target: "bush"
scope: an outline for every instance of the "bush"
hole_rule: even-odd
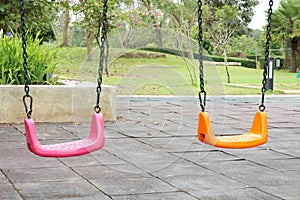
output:
[[[52,84],[57,83],[55,79],[51,78],[51,75],[54,71],[57,64],[57,51],[54,49],[49,49],[44,45],[40,45],[43,39],[38,39],[38,34],[34,39],[31,35],[27,37],[28,70],[29,80],[29,84]],[[0,39],[0,84],[24,84],[23,56],[22,47],[22,39],[17,37],[13,37],[5,37],[2,39]]]
[[[239,59],[237,58],[235,62],[240,62],[242,66],[247,68],[251,68],[255,69],[256,67],[256,61],[255,60],[243,59]]]
[[[248,59],[256,60],[256,57],[258,56],[252,55],[248,55],[247,58]]]
[[[153,47],[147,47],[143,48],[140,48],[140,50],[152,51],[157,52],[170,54],[179,56],[183,56],[188,57],[188,52],[184,51],[185,52],[182,52],[178,50],[165,48]],[[229,62],[240,62],[243,67],[252,68],[256,68],[256,62],[257,61],[248,59],[240,58],[228,57],[227,60]],[[206,60],[218,62],[224,62],[224,57],[207,55],[204,55],[203,59]],[[198,53],[194,53],[194,58],[197,59],[199,58],[199,54]]]

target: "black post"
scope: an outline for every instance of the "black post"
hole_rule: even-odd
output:
[[[281,62],[280,58],[276,58],[276,69],[279,70],[281,69]]]

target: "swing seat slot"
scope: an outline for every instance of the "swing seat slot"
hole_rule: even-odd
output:
[[[26,138],[28,149],[35,154],[40,156],[47,157],[65,157],[78,156],[82,155],[101,149],[104,145],[104,121],[102,113],[94,113],[92,117],[91,127],[90,129],[90,133],[88,137],[84,139],[70,142],[56,144],[48,145],[41,145],[37,137],[34,121],[30,118],[26,118],[24,121],[26,134]]]
[[[228,136],[220,136],[216,137],[212,129],[209,116],[206,112],[200,112],[198,120],[198,139],[202,142],[216,147],[227,148],[248,148],[257,146],[266,143],[268,139],[268,131],[267,116],[266,112],[262,112],[258,111],[255,116],[252,125],[252,127],[248,133],[242,135]]]

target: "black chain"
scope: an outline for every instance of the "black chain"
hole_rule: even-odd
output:
[[[94,109],[96,113],[97,113],[101,112],[101,108],[99,104],[100,102],[100,96],[102,88],[101,88],[103,72],[104,61],[105,53],[104,54],[105,49],[105,45],[107,34],[107,18],[108,0],[105,0],[104,3],[103,7],[102,26],[100,44],[100,57],[98,73],[98,85],[96,89],[97,94],[97,98],[96,105]]]
[[[26,113],[28,118],[31,118],[32,111],[33,99],[31,95],[29,93],[29,89],[28,72],[28,68],[27,57],[28,57],[26,49],[27,45],[26,40],[26,32],[25,17],[24,0],[20,0],[20,10],[21,20],[22,38],[22,42],[23,56],[23,60],[24,78],[24,86],[25,94],[23,97],[23,101]],[[29,109],[27,105],[27,104],[26,99],[29,99]]]
[[[270,52],[270,47],[271,33],[270,35],[271,30],[272,12],[273,0],[269,0],[268,18],[267,21],[268,22],[267,26],[266,43],[265,56],[264,65],[263,78],[262,85],[263,85],[261,90],[262,94],[261,105],[260,104],[259,109],[262,113],[265,109],[264,100],[266,89],[267,76],[268,70],[268,60]]]
[[[200,89],[199,96],[200,106],[203,112],[205,111],[206,99],[206,95],[204,83],[204,79],[203,64],[203,38],[202,21],[203,23],[202,16],[202,0],[198,0],[198,36],[199,54],[199,73],[200,85]],[[203,99],[201,98],[202,94],[204,95]]]

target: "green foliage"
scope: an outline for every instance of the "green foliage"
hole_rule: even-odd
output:
[[[299,63],[297,63],[297,50],[298,42],[300,38],[300,4],[300,0],[282,0],[278,9],[273,14],[271,27],[272,27],[271,31],[272,31],[273,40],[281,41],[281,42],[285,43],[286,47],[290,44],[292,50],[291,55],[290,72],[296,72],[296,70],[299,65]],[[284,59],[288,60],[288,56]]]
[[[206,39],[207,38],[212,40],[214,44],[215,50],[215,54],[220,55],[226,53],[226,48],[230,40],[233,36],[236,29],[239,25],[239,17],[240,13],[237,6],[235,5],[231,6],[227,5],[217,8],[212,8],[208,5],[204,5],[203,12],[204,28],[209,30],[208,31],[208,35],[204,35]]]
[[[300,9],[299,11],[300,5],[300,0],[282,0],[279,7],[274,13],[272,19],[272,33],[274,34],[274,38],[275,40],[279,40],[281,39],[286,40],[290,38],[299,37],[300,35]]]
[[[27,38],[28,69],[29,79],[29,84],[55,84],[56,80],[50,77],[54,71],[57,64],[57,50],[49,48],[44,45],[40,45],[42,39],[39,39],[37,34],[36,39],[29,35]],[[13,37],[5,37],[2,39],[0,39],[0,84],[24,84],[24,79],[22,49],[22,43],[21,38]]]
[[[239,21],[240,26],[242,26],[246,25],[250,23],[254,14],[254,9],[257,4],[258,6],[259,1],[257,0],[227,0],[223,1],[217,0],[210,0],[212,1],[207,1],[208,6],[212,9],[213,16],[215,14],[216,10],[217,9],[224,6],[224,5],[233,6],[237,6],[240,14]]]
[[[54,1],[36,0],[26,0],[24,2],[26,27],[35,38],[37,32],[40,32],[39,38],[43,38],[44,42],[54,38],[54,33],[53,33],[51,24],[54,19],[55,15],[55,7],[56,3]],[[5,0],[0,2],[0,29],[3,29],[4,35],[8,32],[12,32],[14,33],[21,32],[20,25],[20,2],[18,1]]]
[[[97,40],[98,43],[100,43],[99,38],[101,34],[103,7],[104,3],[102,1],[94,0],[79,0],[79,2],[75,4],[72,8],[76,15],[82,16],[84,17],[78,18],[78,19],[75,24],[83,29],[91,31]],[[114,5],[116,2],[116,0],[110,0],[112,1],[108,1],[107,22],[108,20],[107,27],[108,31],[115,27],[114,23],[117,15],[113,13],[116,8]]]
[[[232,39],[231,40],[227,48],[229,57],[230,56],[234,56],[238,53],[241,53],[248,56],[249,55],[256,55],[257,47],[258,44],[257,43],[254,39],[246,35],[241,35],[243,36],[236,37]]]
[[[86,30],[78,28],[70,28],[70,32],[72,32],[71,43],[72,46],[82,47],[86,47],[87,43],[86,38]]]

